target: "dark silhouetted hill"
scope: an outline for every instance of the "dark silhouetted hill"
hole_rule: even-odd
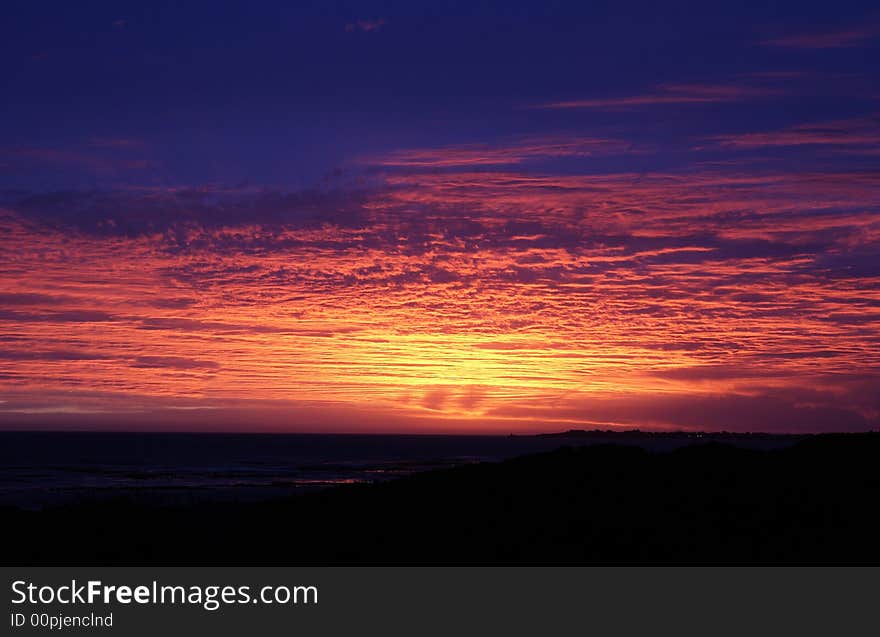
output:
[[[6,564],[89,564],[93,563],[158,564],[334,564],[638,563],[880,563],[880,473],[880,433],[812,436],[784,449],[760,451],[713,443],[658,454],[623,445],[573,447],[493,464],[481,464],[420,474],[381,484],[346,486],[278,501],[248,504],[207,504],[188,509],[151,507],[123,501],[34,511],[6,510],[1,514],[6,537],[0,558]]]

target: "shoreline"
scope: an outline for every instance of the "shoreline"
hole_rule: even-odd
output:
[[[449,561],[461,563],[739,563],[880,563],[880,517],[874,504],[880,497],[880,482],[873,467],[880,451],[880,434],[820,435],[786,448],[764,451],[711,443],[657,453],[626,445],[571,446],[503,461],[424,472],[377,484],[346,485],[260,503],[204,503],[182,508],[141,506],[130,502],[94,504],[32,512],[2,510],[0,518],[12,535],[3,550],[3,562],[25,564],[55,563],[142,564],[160,561],[187,564],[219,563],[276,564],[409,564]]]

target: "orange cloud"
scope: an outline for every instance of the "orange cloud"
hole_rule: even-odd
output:
[[[784,429],[869,428],[880,424],[876,390],[880,369],[880,293],[877,248],[880,237],[880,178],[873,170],[769,171],[742,166],[660,173],[547,174],[515,168],[527,157],[571,153],[581,139],[572,145],[513,142],[502,147],[406,151],[374,190],[343,193],[277,193],[253,190],[141,190],[25,196],[0,213],[0,401],[0,425],[128,422],[157,427],[359,430],[499,431],[553,429],[575,425]],[[505,169],[473,169],[496,157],[510,162]],[[425,171],[422,164],[443,166],[444,171]]]

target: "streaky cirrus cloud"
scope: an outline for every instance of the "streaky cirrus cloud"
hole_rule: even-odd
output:
[[[769,46],[793,48],[814,49],[842,48],[860,46],[880,36],[880,24],[870,24],[833,30],[817,31],[806,33],[795,33],[762,40],[761,44]]]
[[[361,19],[350,22],[345,25],[345,30],[348,32],[360,31],[365,32],[371,32],[379,30],[386,25],[387,21],[383,18],[376,18],[374,19]]]
[[[880,179],[875,171],[842,166],[815,171],[739,163],[708,170],[650,172],[544,173],[526,169],[524,160],[494,169],[446,147],[419,152],[425,163],[440,158],[441,172],[398,163],[369,190],[280,192],[252,189],[131,189],[112,192],[68,192],[11,196],[1,220],[7,241],[0,250],[3,407],[6,421],[74,422],[121,410],[133,421],[174,412],[174,422],[218,409],[264,414],[258,404],[286,404],[286,426],[272,415],[266,427],[312,427],[317,418],[340,430],[368,404],[394,428],[509,430],[585,425],[802,430],[876,427],[880,410],[871,398],[880,366],[880,272],[876,256],[880,233]],[[550,148],[513,142],[481,149],[481,157],[550,153]]]
[[[10,146],[0,148],[0,162],[9,170],[18,172],[43,170],[48,166],[68,167],[104,175],[110,175],[132,170],[139,171],[157,167],[158,162],[150,158],[129,153],[120,156],[120,151],[124,152],[143,149],[143,145],[128,139],[102,139],[92,139],[82,147]]]
[[[752,149],[776,147],[809,146],[867,147],[866,150],[873,150],[880,145],[880,116],[875,116],[796,125],[780,130],[716,136],[712,139],[721,146],[736,149]]]
[[[473,166],[494,166],[518,164],[545,159],[579,157],[607,154],[614,154],[633,151],[633,143],[615,139],[567,137],[528,138],[506,145],[474,144],[437,148],[400,150],[379,158],[372,157],[367,159],[367,163],[388,167],[431,168]]]
[[[594,109],[621,110],[660,105],[675,105],[724,103],[778,97],[785,93],[779,88],[738,83],[722,84],[681,83],[660,85],[655,90],[641,94],[621,96],[567,100],[543,103],[533,107],[547,109]]]
[[[207,23],[199,9],[181,7],[172,22],[79,7],[47,26],[44,12],[21,5],[3,22],[11,52],[3,76],[9,95],[0,160],[0,428],[71,427],[300,431],[534,431],[586,426],[806,431],[880,428],[880,136],[877,124],[877,16],[853,17],[870,8],[773,6],[778,25],[755,36],[755,25],[767,25],[767,9],[734,4],[707,12],[641,7],[635,21],[593,2],[564,11],[468,6],[444,18],[431,6],[321,9],[286,6],[217,11]]]

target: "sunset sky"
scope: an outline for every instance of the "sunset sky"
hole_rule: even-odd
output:
[[[805,432],[880,429],[880,10],[874,2],[609,3],[409,2],[3,2],[0,24],[0,429],[36,428],[368,432],[519,432],[601,427]]]

